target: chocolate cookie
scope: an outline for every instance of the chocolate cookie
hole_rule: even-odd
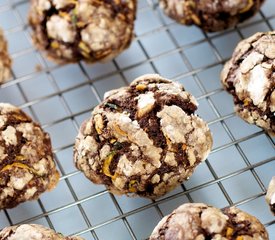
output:
[[[222,210],[200,203],[188,203],[180,206],[169,215],[164,217],[155,228],[149,240],[204,240],[208,239],[217,240],[268,240],[268,234],[265,228],[258,219],[234,207],[227,208]]]
[[[209,0],[196,0],[198,1],[190,0],[160,0],[160,5],[164,10],[165,13],[170,17],[182,24],[191,25],[195,24],[204,30],[210,32],[220,31],[235,26],[239,23],[253,16],[259,9],[264,1],[265,0],[215,0],[217,1]]]
[[[265,33],[257,33],[251,37],[240,42],[236,48],[230,61],[227,62],[221,74],[221,79],[225,89],[234,96],[235,110],[239,116],[249,123],[258,125],[260,127],[273,134],[275,133],[275,79],[274,75],[275,63],[275,32],[269,32]]]
[[[40,225],[34,224],[24,224],[20,225],[14,226],[4,228],[0,233],[0,240],[83,240],[82,238],[78,237],[66,237],[61,234],[62,233],[57,233],[51,229],[45,227]]]
[[[206,123],[193,113],[197,108],[197,103],[194,97],[184,90],[183,86],[163,78],[158,75],[145,75],[133,81],[130,86],[114,90],[106,93],[104,101],[95,108],[90,119],[83,123],[77,137],[74,152],[75,165],[94,183],[103,184],[113,193],[120,194],[138,195],[143,197],[154,198],[160,197],[180,184],[192,174],[196,166],[206,158],[212,146],[212,136]]]
[[[73,0],[69,1],[59,0],[31,0],[31,9],[29,15],[29,22],[34,32],[33,37],[34,44],[40,49],[46,51],[49,58],[59,63],[66,63],[77,62],[81,60],[92,63],[92,62],[108,60],[116,56],[130,45],[133,35],[133,27],[136,11],[136,0],[104,0],[100,1],[96,0]]]
[[[11,59],[8,53],[7,44],[7,43],[4,37],[2,29],[0,27],[0,84],[5,82],[10,78],[11,74]]]
[[[57,172],[53,158],[51,142],[48,134],[44,132],[38,124],[33,122],[31,118],[18,108],[9,104],[4,103],[0,103],[0,209],[10,208],[14,207],[20,203],[30,200],[37,199],[41,193],[54,187],[57,183],[59,179],[59,173]]]
[[[270,209],[275,216],[275,177],[273,177],[270,182],[267,190],[266,197],[265,197],[267,202],[270,207]]]

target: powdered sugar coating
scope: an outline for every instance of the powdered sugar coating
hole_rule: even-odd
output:
[[[0,172],[0,209],[10,208],[15,206],[22,202],[38,198],[41,193],[54,187],[58,181],[59,175],[55,167],[49,135],[43,131],[39,125],[31,120],[31,118],[18,108],[12,105],[4,103],[0,103]]]
[[[204,240],[208,239],[219,240],[235,240],[233,239],[242,240],[268,240],[268,233],[258,219],[234,207],[232,207],[222,210],[212,207],[202,203],[188,203],[180,206],[169,215],[163,218],[155,228],[149,240]]]
[[[50,229],[40,225],[34,224],[23,224],[21,225],[13,226],[4,228],[0,233],[0,240],[52,240],[83,240],[82,238],[78,237],[66,237],[59,233],[57,233]]]
[[[114,90],[106,94],[103,102],[95,108],[90,119],[83,123],[76,139],[74,157],[76,165],[93,182],[106,185],[111,192],[119,194],[139,195],[144,197],[155,198],[163,195],[174,188],[191,175],[198,164],[206,159],[212,146],[212,136],[206,123],[193,113],[197,107],[197,101],[179,84],[163,78],[158,75],[145,75],[132,82],[130,86]]]
[[[183,24],[190,25],[194,24],[198,26],[204,30],[209,32],[220,31],[232,27],[236,26],[240,22],[242,22],[252,16],[258,11],[264,0],[196,0],[198,1],[190,0],[159,0],[161,6],[166,14],[178,22]]]
[[[275,177],[272,177],[272,178],[269,184],[265,198],[270,208],[270,209],[275,216]]]
[[[236,48],[230,61],[227,62],[221,74],[221,80],[226,90],[234,96],[235,109],[239,116],[249,123],[255,124],[263,128],[273,134],[275,133],[275,92],[274,88],[275,84],[274,72],[275,64],[275,32],[269,32],[265,33],[258,33],[247,39],[240,42]]]
[[[35,44],[39,49],[46,50],[49,57],[57,62],[62,63],[76,62],[82,60],[88,62],[105,61],[113,58],[129,46],[133,36],[133,27],[136,11],[136,0],[105,0],[101,1],[93,0],[56,0],[50,1],[32,0],[29,18],[30,24],[34,31],[33,38]]]

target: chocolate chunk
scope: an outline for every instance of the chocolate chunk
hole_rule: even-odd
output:
[[[90,63],[109,60],[115,57],[130,45],[133,35],[133,29],[136,12],[136,0],[104,0],[100,1],[96,0],[85,1],[77,0],[68,1],[60,0],[32,0],[29,16],[29,21],[33,31],[33,41],[37,48],[46,51],[49,58],[59,63],[67,63],[76,62],[83,60]]]
[[[260,222],[260,221],[253,216],[234,207],[227,208],[223,210],[220,210],[202,203],[188,203],[180,206],[169,215],[164,217],[154,229],[149,240],[204,240],[208,239],[236,240],[268,240],[268,234],[264,226]]]
[[[240,42],[234,51],[232,58],[226,64],[221,74],[221,79],[225,89],[234,97],[235,110],[239,116],[247,122],[258,126],[273,134],[275,133],[275,80],[274,76],[275,58],[275,32],[260,33],[257,33],[249,38]]]
[[[194,97],[184,90],[183,86],[163,78],[158,75],[145,75],[133,81],[129,87],[125,87],[107,92],[102,103],[95,108],[90,119],[83,123],[75,143],[74,156],[76,166],[94,183],[103,184],[112,192],[117,194],[138,195],[143,197],[154,198],[160,197],[180,184],[191,175],[198,164],[205,160],[212,146],[212,137],[207,124],[193,113],[197,108],[197,103]]]
[[[11,73],[11,64],[12,62],[10,57],[8,53],[7,44],[7,43],[4,37],[2,29],[0,29],[0,84],[5,82],[10,79]]]
[[[4,228],[0,233],[0,240],[26,240],[24,239],[33,240],[43,240],[41,239],[48,240],[83,240],[82,238],[78,237],[66,237],[61,234],[62,233],[57,233],[51,229],[45,227],[40,225],[34,224],[21,224],[23,225],[18,225]]]
[[[47,190],[51,190],[57,183],[59,179],[59,174],[56,168],[53,160],[53,156],[50,138],[48,134],[43,131],[41,127],[22,111],[18,108],[9,104],[4,103],[0,103],[0,209],[11,208],[16,206],[20,203],[38,198],[40,194]]]
[[[194,24],[198,26],[204,30],[210,32],[220,31],[228,28],[233,27],[256,14],[264,1],[265,0],[215,0],[217,1],[209,0],[159,0],[161,6],[166,14],[181,24],[190,25]]]

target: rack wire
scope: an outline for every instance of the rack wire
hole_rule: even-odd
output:
[[[275,140],[258,128],[245,123],[234,114],[232,99],[222,88],[219,79],[219,74],[223,64],[231,55],[234,48],[239,41],[258,31],[269,31],[275,27],[274,0],[267,0],[260,13],[250,20],[230,30],[213,34],[207,34],[195,27],[186,27],[178,24],[163,15],[156,0],[139,0],[138,13],[135,28],[136,35],[131,47],[114,60],[104,64],[87,65],[83,63],[65,66],[59,66],[47,61],[43,54],[34,49],[31,43],[30,30],[27,24],[28,0],[0,0],[0,23],[9,42],[9,51],[13,59],[13,79],[0,87],[0,101],[15,104],[31,115],[52,137],[55,159],[62,175],[59,185],[51,192],[43,194],[39,200],[25,203],[13,209],[0,212],[0,229],[6,226],[23,223],[40,223],[66,235],[79,235],[88,240],[119,239],[132,239],[136,240],[147,239],[154,227],[162,217],[184,202],[204,202],[220,208],[235,205],[260,219],[268,229],[271,239],[275,239],[275,221],[264,199],[268,182],[274,174],[275,164]],[[208,122],[214,137],[214,148],[207,160],[198,167],[192,177],[172,192],[155,201],[145,199],[111,195],[103,186],[91,184],[73,165],[72,152],[74,140],[81,122],[89,117],[92,109],[102,98],[105,91],[129,84],[136,76],[154,72],[180,82],[197,98],[200,105],[197,113]]]

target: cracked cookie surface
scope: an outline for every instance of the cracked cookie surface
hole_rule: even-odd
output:
[[[50,138],[48,134],[44,132],[40,126],[36,123],[20,109],[12,105],[5,103],[0,103],[0,209],[11,208],[19,204],[28,200],[33,200],[38,198],[40,194],[47,190],[52,189],[57,183],[59,179],[59,174],[56,169],[55,164],[53,160],[53,156]]]
[[[257,33],[249,38],[240,42],[234,51],[232,58],[226,63],[221,74],[221,80],[226,90],[233,95],[235,107],[235,110],[239,116],[247,122],[258,126],[275,135],[275,79],[274,75],[275,63],[275,32],[268,32],[266,33]]]
[[[158,224],[153,231],[149,240],[205,240],[209,239],[216,240],[268,240],[268,234],[264,226],[260,222],[260,221],[253,216],[234,207],[227,208],[223,210],[220,210],[202,203],[188,203],[180,206],[169,215],[165,216]]]
[[[256,14],[264,1],[264,0],[199,0],[159,0],[161,8],[162,7],[165,13],[173,19],[182,24],[189,25],[195,24],[204,30],[210,32],[220,31],[228,28],[233,27]]]
[[[0,27],[0,84],[5,82],[8,81],[11,76],[11,64],[12,62],[10,57],[8,53],[8,48],[6,40],[4,37],[4,35],[2,30]]]
[[[104,0],[100,1],[96,0],[31,0],[31,9],[29,15],[29,22],[34,32],[33,36],[33,40],[38,49],[46,51],[49,58],[59,63],[64,63],[77,62],[81,60],[91,63],[99,61],[106,61],[115,57],[130,45],[133,35],[133,29],[136,12],[136,0]]]
[[[94,183],[103,184],[112,192],[118,194],[138,195],[143,197],[154,198],[160,197],[180,184],[191,175],[198,164],[205,160],[212,146],[212,137],[207,124],[194,113],[197,108],[197,103],[194,97],[183,89],[182,85],[163,78],[158,75],[145,75],[133,81],[130,86],[106,92],[104,101],[94,109],[91,118],[83,123],[76,139],[74,151],[75,165]]]
[[[66,237],[59,233],[57,233],[53,230],[40,225],[34,224],[21,224],[23,225],[18,225],[4,228],[0,233],[0,240],[52,240],[83,240],[82,238],[78,237]]]

